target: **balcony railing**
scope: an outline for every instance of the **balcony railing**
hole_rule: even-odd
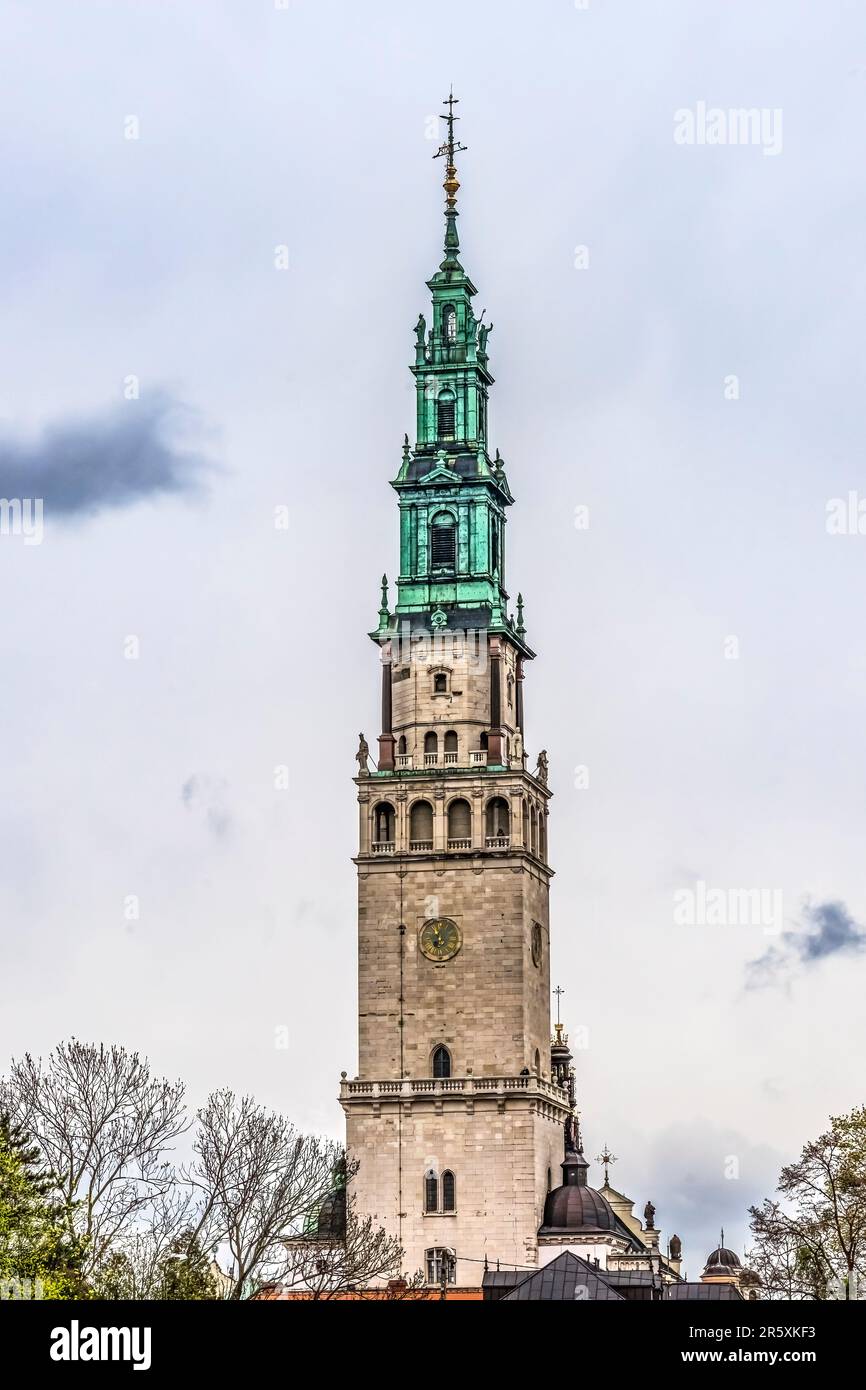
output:
[[[380,841],[372,843],[372,852],[375,854],[392,854],[395,850],[395,842],[391,841]]]
[[[485,840],[486,848],[491,849],[508,849],[510,846],[510,835],[497,835],[491,836],[487,835]]]
[[[433,847],[433,841],[432,840],[410,840],[410,851],[432,851]]]
[[[456,765],[458,761],[458,753],[454,750],[453,752],[444,752],[444,763],[447,765]]]
[[[438,753],[424,753],[424,763],[426,767],[436,766],[438,763]]]
[[[411,769],[413,766],[413,755],[403,754],[398,754],[395,760],[397,769]]]
[[[465,850],[473,848],[471,838],[448,838],[447,845],[449,850]]]
[[[567,1090],[553,1082],[534,1075],[503,1077],[457,1077],[438,1079],[415,1079],[374,1081],[346,1080],[341,1083],[341,1096],[348,1098],[368,1099],[386,1095],[416,1096],[421,1095],[441,1096],[445,1094],[500,1093],[528,1092],[542,1095],[567,1106]]]
[[[486,766],[487,760],[487,752],[483,749],[470,751],[470,766]]]

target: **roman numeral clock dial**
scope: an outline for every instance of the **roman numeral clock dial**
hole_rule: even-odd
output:
[[[462,943],[462,936],[456,923],[450,919],[438,918],[426,921],[419,932],[419,943],[422,954],[429,960],[439,963],[452,959],[460,950]]]

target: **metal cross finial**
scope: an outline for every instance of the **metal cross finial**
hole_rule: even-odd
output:
[[[617,1160],[617,1156],[610,1152],[609,1147],[605,1144],[604,1148],[595,1161],[603,1163],[604,1169],[605,1184],[608,1185],[609,1177],[609,1165]]]
[[[456,152],[464,151],[467,147],[454,139],[454,122],[459,119],[454,113],[453,108],[459,99],[453,97],[453,88],[443,105],[448,107],[448,112],[440,118],[447,122],[447,139],[434,154],[433,158],[446,157],[446,167],[444,183],[447,211],[454,212],[456,207],[456,195],[459,188],[454,160]]]
[[[562,987],[558,986],[551,992],[556,996],[557,1004],[556,1006],[557,1010],[557,1024],[561,1023],[560,1014],[560,1008],[561,996],[566,992]]]

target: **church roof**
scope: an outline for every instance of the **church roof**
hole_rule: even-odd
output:
[[[650,1271],[624,1272],[600,1269],[569,1251],[565,1251],[548,1264],[529,1275],[522,1271],[489,1271],[484,1274],[483,1285],[486,1298],[501,1301],[638,1301],[642,1300],[705,1301],[742,1301],[742,1296],[734,1285],[681,1282],[660,1285],[658,1275]]]
[[[539,1234],[591,1232],[617,1232],[619,1223],[615,1214],[605,1199],[596,1191],[586,1186],[567,1184],[554,1189],[548,1194],[545,1204],[543,1221]]]
[[[538,1231],[539,1236],[587,1235],[610,1234],[626,1239],[633,1249],[644,1249],[643,1245],[616,1213],[602,1193],[588,1186],[586,1179],[588,1165],[582,1153],[572,1150],[567,1153],[562,1165],[564,1182],[547,1194],[542,1224]]]
[[[526,1278],[506,1295],[501,1301],[624,1301],[605,1277],[604,1273],[569,1251],[565,1251],[554,1260]]]
[[[665,1286],[664,1295],[665,1300],[684,1301],[726,1301],[730,1300],[743,1301],[742,1295],[736,1287],[729,1283],[708,1284],[708,1283],[683,1281]]]
[[[720,1245],[709,1254],[704,1271],[704,1275],[710,1275],[721,1276],[727,1274],[734,1274],[741,1270],[741,1262],[736,1253],[724,1245],[724,1230],[721,1231]]]

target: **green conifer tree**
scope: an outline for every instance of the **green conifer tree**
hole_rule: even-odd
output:
[[[7,1298],[67,1299],[88,1296],[80,1270],[84,1252],[84,1243],[69,1234],[66,1212],[51,1175],[45,1170],[39,1150],[19,1126],[12,1123],[8,1115],[0,1113],[0,1296]]]

